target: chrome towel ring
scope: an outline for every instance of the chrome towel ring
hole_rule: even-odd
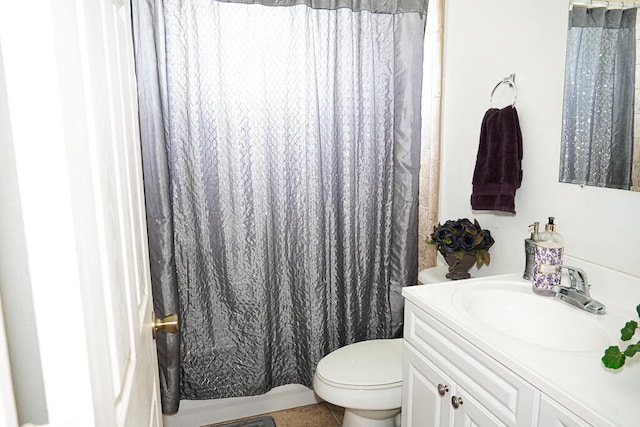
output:
[[[512,74],[508,77],[506,77],[501,80],[493,89],[490,96],[490,108],[492,108],[493,98],[495,92],[499,86],[503,84],[507,84],[513,89],[514,93],[513,101],[511,105],[513,107],[515,107],[515,105],[517,98],[517,88],[515,84],[515,74]]]

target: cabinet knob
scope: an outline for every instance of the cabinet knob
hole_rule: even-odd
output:
[[[440,396],[444,396],[449,390],[448,385],[438,384],[437,389]]]
[[[454,395],[451,399],[452,407],[453,405],[454,409],[458,409],[463,403],[463,401],[461,397],[458,397]]]

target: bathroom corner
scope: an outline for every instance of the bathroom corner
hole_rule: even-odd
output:
[[[640,226],[636,218],[640,209],[640,198],[637,192],[580,186],[558,182],[568,10],[568,3],[551,0],[516,2],[492,0],[487,3],[464,0],[446,3],[445,19],[442,139],[439,209],[439,218],[473,217],[491,231],[497,243],[491,248],[492,258],[491,265],[480,270],[472,269],[472,276],[496,275],[523,269],[525,262],[522,240],[530,234],[528,225],[551,215],[556,217],[565,240],[566,254],[636,276],[640,276],[636,242],[640,241]],[[516,73],[518,80],[518,112],[522,129],[524,151],[522,165],[524,180],[516,195],[516,215],[471,210],[469,199],[472,189],[471,184],[482,116],[488,106],[488,95],[497,80],[510,73]],[[617,248],[613,252],[602,248]]]
[[[419,190],[418,257],[418,271],[435,266],[437,253],[435,248],[426,244],[426,240],[433,228],[438,222],[440,186],[440,149],[441,127],[442,89],[442,67],[444,30],[443,26],[444,16],[443,0],[432,0],[429,4],[425,34],[423,74],[422,109],[421,161]]]

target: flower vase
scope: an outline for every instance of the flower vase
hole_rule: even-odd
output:
[[[462,259],[457,260],[454,254],[448,254],[444,257],[446,262],[449,266],[449,271],[446,275],[447,279],[456,280],[467,279],[471,277],[469,271],[476,262],[476,255],[468,253],[464,253]]]

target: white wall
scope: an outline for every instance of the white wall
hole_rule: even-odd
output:
[[[452,0],[446,2],[442,142],[442,167],[440,197],[440,220],[468,217],[478,219],[482,227],[491,230],[496,242],[490,251],[492,258],[491,265],[471,273],[480,276],[524,270],[523,240],[528,234],[528,225],[537,220],[544,224],[548,216],[555,216],[559,233],[564,236],[566,254],[640,277],[640,193],[627,191],[584,187],[558,183],[558,176],[566,37],[568,17],[568,0]],[[471,210],[470,199],[481,121],[489,105],[490,93],[496,84],[511,73],[515,73],[518,92],[517,107],[523,136],[523,183],[516,196],[516,215]],[[506,90],[496,92],[495,101],[511,95],[506,85]],[[493,103],[499,107],[506,104]]]

